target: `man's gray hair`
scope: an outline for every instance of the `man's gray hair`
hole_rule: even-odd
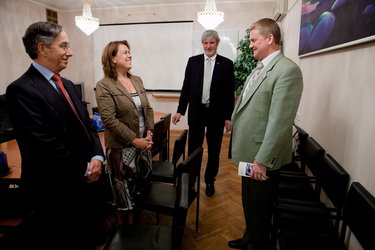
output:
[[[37,22],[30,25],[27,29],[24,36],[22,38],[24,46],[31,59],[35,59],[38,58],[38,43],[41,42],[46,46],[49,47],[57,36],[59,35],[62,30],[62,26],[51,22]]]
[[[214,38],[216,41],[218,45],[220,41],[220,39],[218,33],[214,30],[206,30],[202,35],[201,42],[203,43],[205,40]]]

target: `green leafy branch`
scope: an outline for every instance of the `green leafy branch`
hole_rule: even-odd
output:
[[[252,69],[256,67],[257,60],[254,58],[253,53],[249,46],[250,46],[250,40],[249,42],[250,34],[250,30],[248,29],[247,28],[245,37],[241,40],[240,41],[237,48],[240,52],[240,53],[237,57],[234,62],[234,82],[236,94],[238,95],[242,92],[243,86],[248,75],[251,73]]]

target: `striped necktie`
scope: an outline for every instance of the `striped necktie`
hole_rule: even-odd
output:
[[[245,97],[252,84],[254,83],[261,71],[264,66],[262,62],[260,61],[259,60],[256,67],[253,71],[251,76],[247,82],[243,93],[243,98]]]

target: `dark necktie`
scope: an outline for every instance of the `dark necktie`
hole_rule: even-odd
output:
[[[59,89],[65,98],[66,100],[69,104],[71,108],[75,114],[77,118],[81,124],[88,139],[91,140],[91,137],[90,137],[86,127],[85,126],[79,116],[72,102],[72,101],[68,95],[66,90],[60,77],[58,74],[54,74],[52,77],[52,78],[56,83]]]

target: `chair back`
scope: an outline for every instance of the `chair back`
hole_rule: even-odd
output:
[[[171,118],[171,113],[169,113],[160,118],[160,120],[163,120],[167,127],[170,128]]]
[[[332,155],[326,153],[321,160],[319,165],[320,165],[318,178],[318,182],[320,186],[325,192],[328,197],[335,207],[343,208],[348,189],[350,176],[342,166],[334,159]]]
[[[188,199],[189,179],[189,174],[187,173],[182,173],[182,175],[178,177],[177,181],[176,190],[176,195],[175,208],[183,208],[187,209],[188,207]]]
[[[160,118],[160,120],[155,123],[154,124],[153,142],[154,142],[153,146],[151,151],[153,156],[160,154],[160,160],[164,160],[169,161],[169,153],[170,129],[171,115],[170,113]]]
[[[186,128],[179,136],[175,141],[174,146],[172,160],[173,165],[176,166],[177,164],[182,155],[184,161],[185,159],[185,150],[187,138],[188,131]]]
[[[325,154],[321,160],[319,161],[318,180],[316,184],[317,193],[321,194],[322,188],[331,202],[333,207],[331,207],[332,213],[331,213],[336,230],[338,231],[342,214],[342,211],[347,193],[349,182],[350,177],[348,173],[342,167],[331,155]]]
[[[199,147],[190,155],[189,155],[187,159],[180,163],[176,171],[179,176],[180,172],[189,174],[189,193],[188,197],[189,203],[189,207],[196,200],[196,232],[198,232],[199,222],[199,214],[200,192],[200,177],[201,167],[203,152],[203,148]]]
[[[375,197],[368,192],[359,182],[353,182],[350,187],[347,198],[344,208],[343,215],[343,227],[341,236],[344,240],[346,231],[346,226],[348,226],[351,231],[355,236],[364,249],[375,249],[375,243],[374,239],[375,231]]]
[[[293,141],[292,162],[288,164],[282,166],[281,169],[283,171],[304,172],[305,172],[305,170],[306,164],[298,164],[298,162],[301,162],[301,154],[304,154],[303,153],[307,138],[309,137],[308,133],[298,126],[294,124],[295,130],[292,137]]]
[[[161,152],[166,141],[167,140],[166,135],[164,132],[164,121],[162,120],[160,120],[154,123],[153,142],[154,142],[153,146],[151,150],[152,154],[152,156],[154,156]]]
[[[176,211],[174,214],[172,224],[172,243],[173,249],[181,249],[184,232],[184,227],[185,229],[188,207],[188,203],[189,181],[189,173],[184,173],[178,178],[177,185],[176,203],[175,206]]]
[[[196,191],[195,186],[197,182],[199,187],[200,175],[201,167],[203,152],[203,148],[199,147],[190,155],[189,155],[187,159],[180,163],[178,170],[189,174],[189,188],[190,190],[194,188]]]
[[[162,156],[163,160],[165,160],[169,161],[170,147],[169,148],[170,138],[170,131],[171,117],[171,113],[169,113],[159,119],[163,121],[163,128],[164,136],[166,139],[164,142],[164,150]]]
[[[300,127],[296,125],[294,125],[296,131],[293,136],[295,145],[295,149],[294,151],[299,154],[304,151],[304,149],[307,139],[309,136],[309,134]],[[295,156],[296,158],[296,155]]]
[[[163,128],[164,122],[161,120],[158,121],[154,123],[154,127],[153,138],[154,144],[157,143],[163,139]]]
[[[310,170],[315,176],[318,175],[319,162],[322,157],[323,157],[325,153],[325,149],[313,138],[309,136],[306,140],[306,143],[301,154],[301,155],[302,164],[307,166]]]

